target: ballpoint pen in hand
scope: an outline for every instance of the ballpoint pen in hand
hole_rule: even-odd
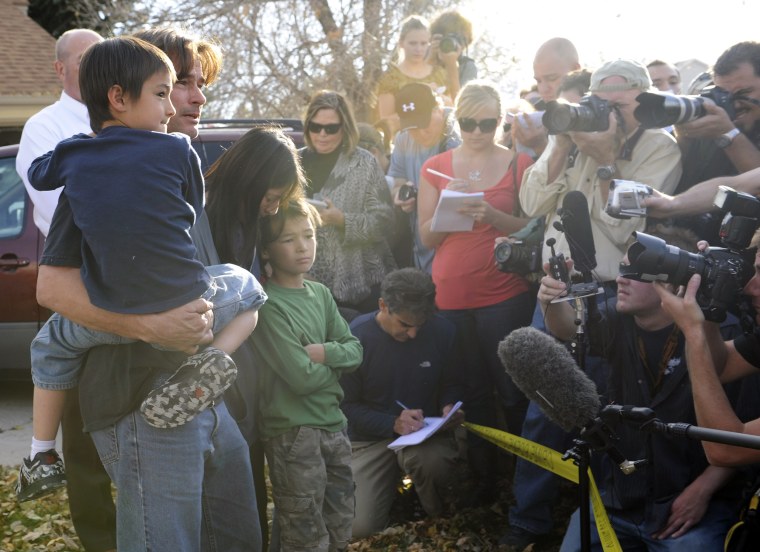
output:
[[[403,410],[413,410],[403,404],[401,401],[397,400],[396,399],[396,404],[400,406]],[[423,424],[423,427],[427,426],[427,421],[424,420],[424,418],[421,420]]]

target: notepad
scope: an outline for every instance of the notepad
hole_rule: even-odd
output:
[[[441,192],[437,206],[431,224],[431,230],[437,232],[447,232],[468,231],[472,230],[474,223],[473,217],[459,213],[458,209],[465,206],[468,202],[475,200],[483,200],[484,196],[484,192],[467,193],[444,189]]]
[[[462,402],[458,401],[445,417],[424,417],[425,426],[416,432],[401,436],[389,444],[388,448],[392,450],[397,450],[409,446],[420,444],[436,433],[462,406]]]

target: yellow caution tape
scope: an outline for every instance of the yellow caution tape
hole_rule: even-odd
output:
[[[512,434],[495,429],[467,422],[463,425],[470,431],[506,450],[524,459],[577,484],[579,480],[578,473],[578,466],[570,461],[563,461],[560,453],[552,449]],[[607,515],[592,474],[589,469],[589,491],[598,533],[603,550],[607,552],[623,552]]]

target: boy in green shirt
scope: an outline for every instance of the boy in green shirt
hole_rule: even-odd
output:
[[[362,362],[362,348],[341,316],[328,288],[305,278],[314,261],[316,249],[316,227],[321,223],[316,209],[303,200],[296,200],[264,220],[261,231],[261,257],[271,268],[271,276],[263,287],[270,298],[260,311],[259,324],[252,337],[256,365],[260,367],[260,395],[261,429],[280,529],[281,551],[311,550],[329,552],[346,549],[350,538],[354,509],[354,484],[351,469],[351,447],[347,434],[347,422],[339,406],[344,394],[338,380],[343,373],[355,370]]]

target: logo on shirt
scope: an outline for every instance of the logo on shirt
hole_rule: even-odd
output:
[[[673,373],[678,366],[680,366],[682,361],[681,357],[674,357],[669,360],[666,368],[663,375],[667,376]]]
[[[431,362],[429,361],[422,361],[419,366],[422,368],[427,368],[431,367]]]

